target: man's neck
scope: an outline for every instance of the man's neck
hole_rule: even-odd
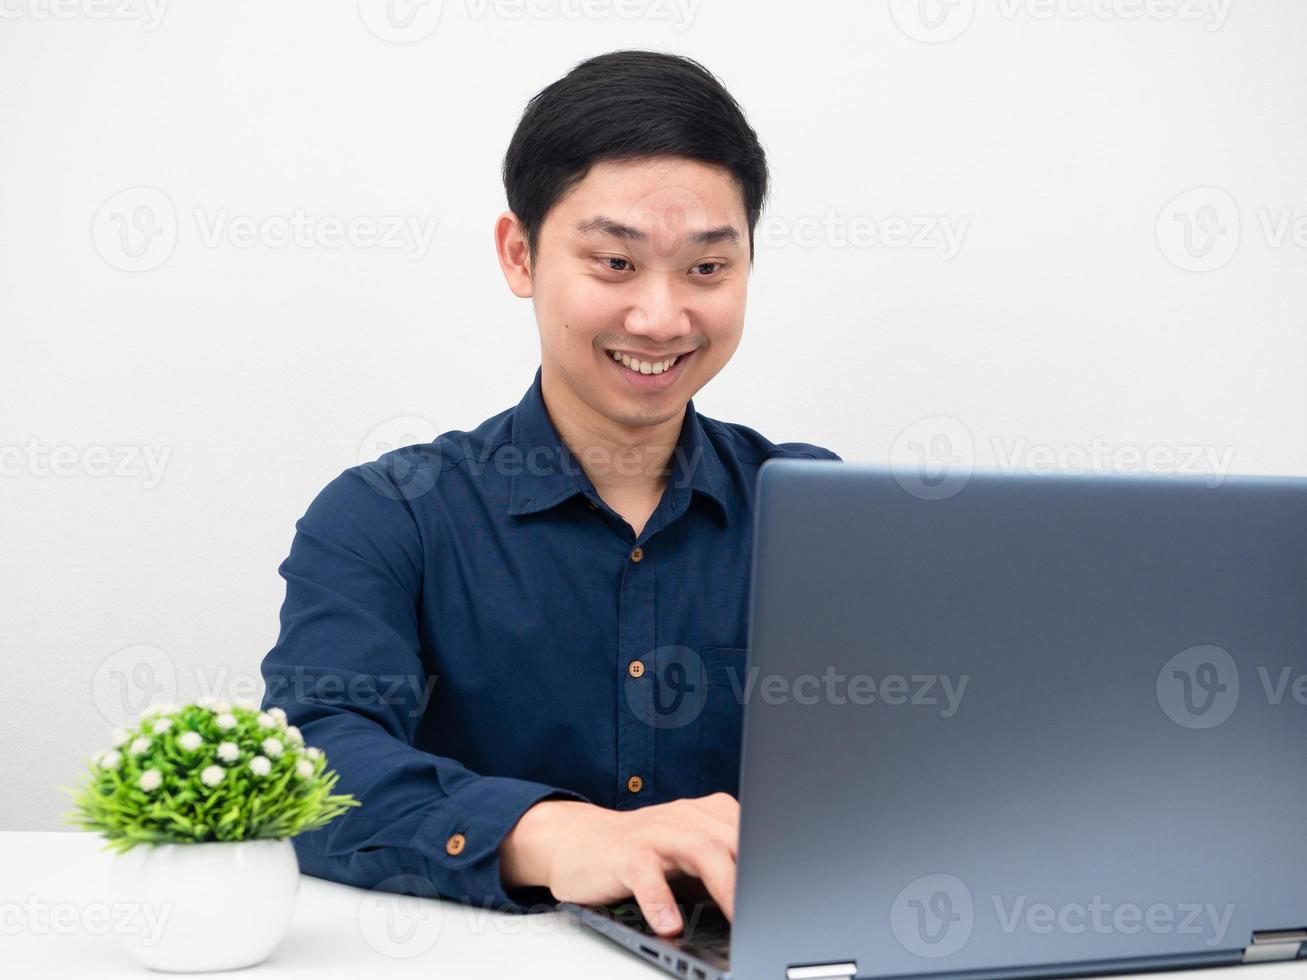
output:
[[[548,415],[562,440],[604,499],[615,497],[658,501],[670,477],[670,463],[684,421],[684,409],[665,421],[645,426],[624,426],[596,412],[576,395],[563,378],[557,378],[546,364],[542,369],[542,393]]]

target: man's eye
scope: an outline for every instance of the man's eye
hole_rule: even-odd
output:
[[[629,269],[613,265],[613,263],[625,263],[628,267],[630,264],[630,260],[621,257],[601,256],[594,259],[610,271],[627,271]]]
[[[701,262],[691,268],[698,270],[700,275],[705,276],[710,276],[724,267],[725,263],[721,262]],[[702,271],[707,268],[709,271]],[[716,267],[715,269],[710,267]]]

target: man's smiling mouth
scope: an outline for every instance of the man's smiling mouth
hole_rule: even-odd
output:
[[[646,355],[642,356],[625,351],[614,349],[605,351],[609,357],[635,373],[659,375],[671,369],[680,361],[690,356],[694,351],[689,351],[659,359],[654,359]]]

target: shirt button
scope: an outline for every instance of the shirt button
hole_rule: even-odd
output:
[[[466,841],[464,835],[460,833],[456,833],[449,837],[446,844],[446,850],[449,855],[456,856],[461,853],[464,849]]]
[[[645,670],[643,663],[639,660],[635,660],[630,663],[628,667],[628,672],[631,677],[637,678],[642,676]]]
[[[643,559],[643,552],[641,547],[637,546],[630,552],[630,558],[633,562],[638,563]]]
[[[636,793],[640,792],[644,785],[642,777],[636,775],[629,777],[627,784],[628,790],[632,793]]]

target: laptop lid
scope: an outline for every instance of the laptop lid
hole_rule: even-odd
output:
[[[945,496],[902,472],[844,462],[773,460],[760,468],[747,667],[733,682],[745,705],[741,831],[731,968],[741,978],[958,974],[1014,977],[1211,964],[1298,956],[1307,917],[1307,479],[1243,477],[1061,476],[976,473]]]

